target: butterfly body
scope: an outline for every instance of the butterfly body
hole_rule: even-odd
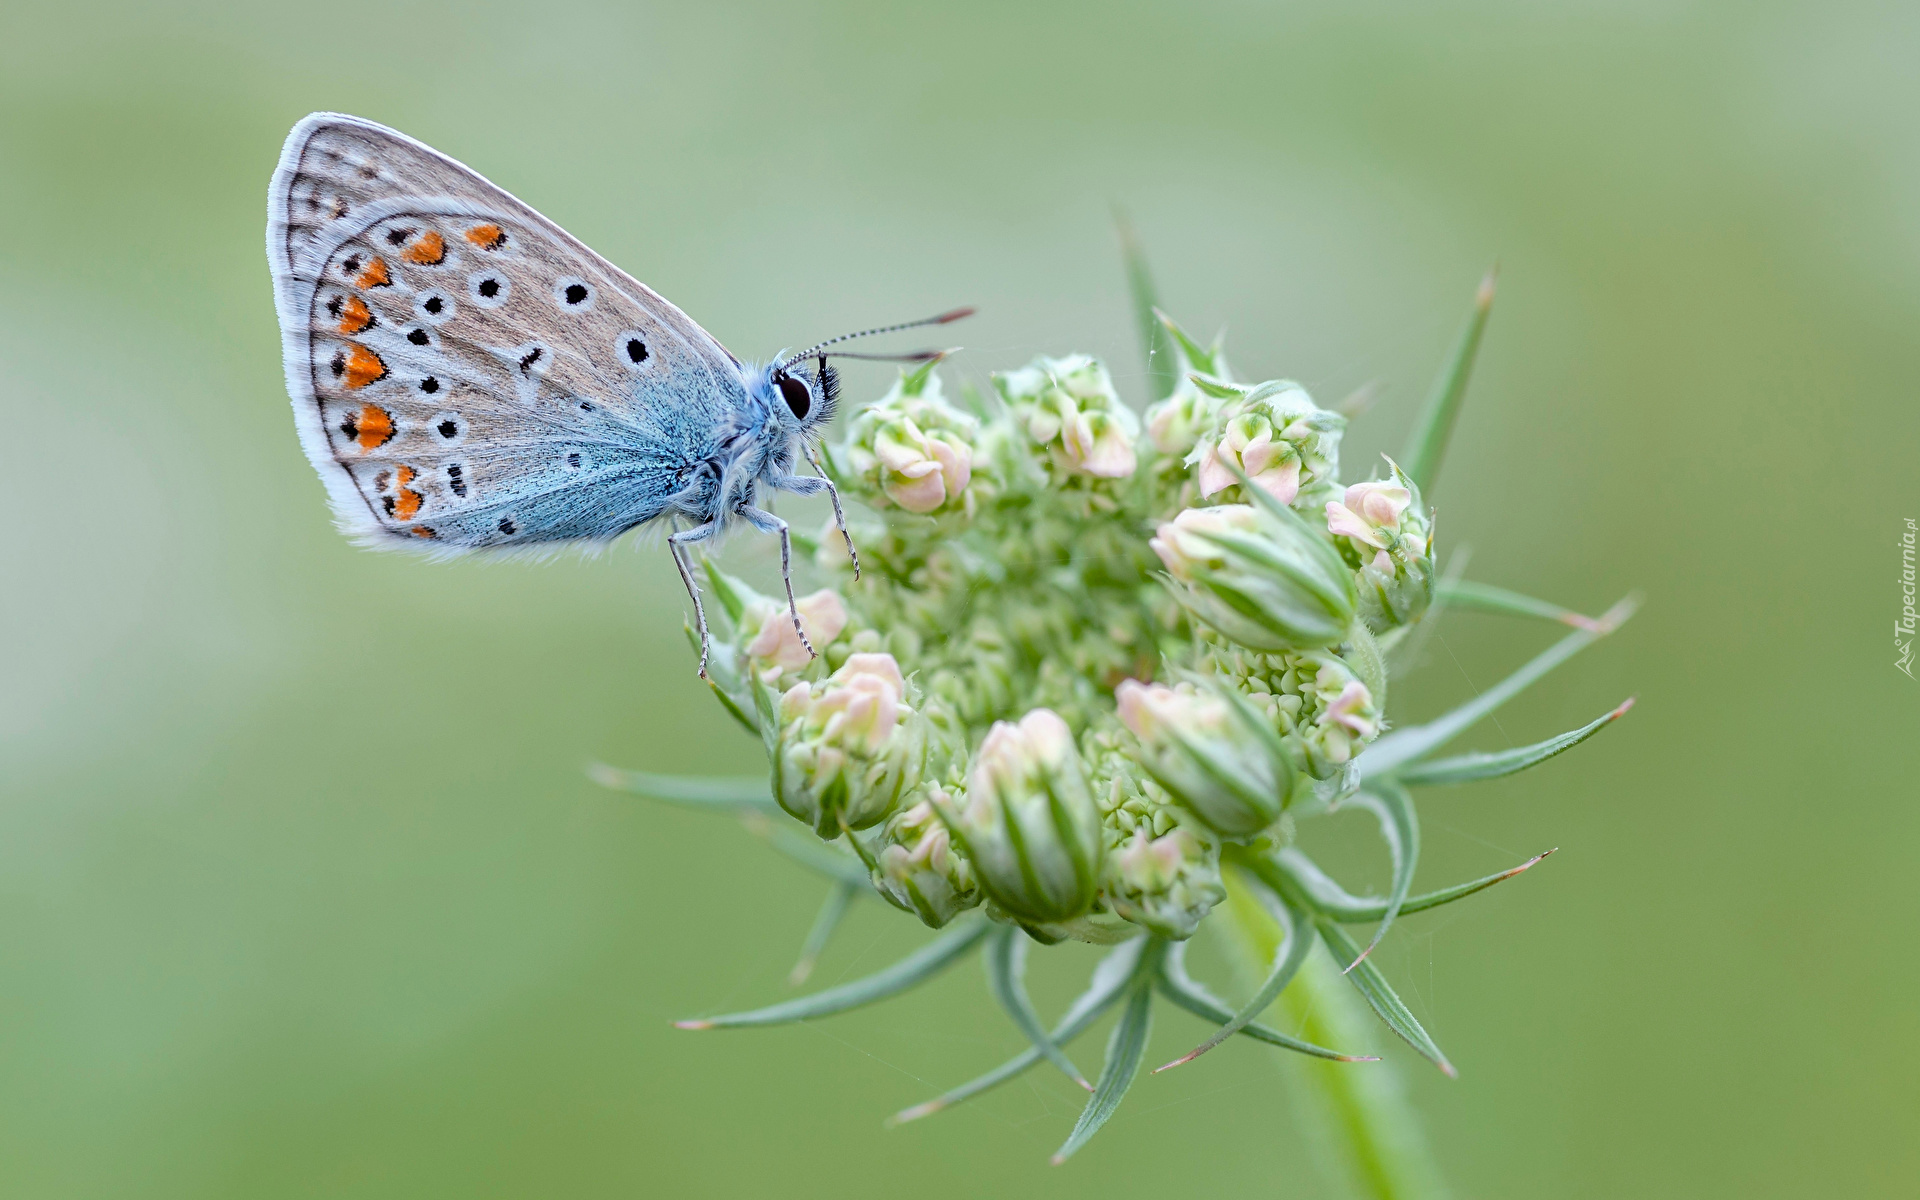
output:
[[[341,114],[316,113],[291,130],[270,186],[267,240],[288,388],[302,445],[325,485],[338,524],[361,544],[444,555],[547,552],[565,545],[601,546],[632,528],[663,519],[685,526],[667,539],[699,612],[686,548],[741,521],[782,538],[783,566],[789,556],[785,522],[756,506],[763,489],[809,494],[833,488],[824,478],[796,475],[795,466],[832,413],[835,382],[824,358],[812,373],[782,362],[746,365],[671,303],[466,166],[384,126]]]

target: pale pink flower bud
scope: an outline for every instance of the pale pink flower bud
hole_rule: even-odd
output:
[[[1236,465],[1257,485],[1282,504],[1290,504],[1298,494],[1301,480],[1301,459],[1293,445],[1285,440],[1276,440],[1271,422],[1263,415],[1249,414],[1230,421],[1221,438],[1206,445],[1202,451],[1199,479],[1202,498],[1211,497],[1238,482],[1228,464]]]
[[[1250,505],[1228,505],[1184,510],[1172,521],[1161,524],[1149,544],[1175,579],[1191,581],[1197,567],[1210,564],[1216,566],[1225,560],[1221,550],[1208,536],[1223,533],[1253,533],[1257,526],[1257,515]]]
[[[1150,407],[1146,416],[1147,434],[1155,447],[1161,454],[1183,456],[1192,450],[1199,434],[1211,418],[1210,398],[1196,390],[1178,391]]]
[[[1226,897],[1218,866],[1218,846],[1177,825],[1156,839],[1143,826],[1110,857],[1104,893],[1116,914],[1172,939],[1191,937],[1209,911]]]
[[[915,913],[929,926],[939,928],[962,911],[980,902],[971,863],[954,849],[948,829],[938,815],[938,806],[950,806],[951,794],[937,785],[929,785],[923,793],[929,797],[893,815],[884,826],[872,878],[881,895],[902,908]]]
[[[822,738],[870,754],[876,753],[898,724],[904,683],[892,654],[852,654],[844,666],[830,677],[826,688],[813,705],[813,718],[822,721]]]
[[[1129,431],[1108,412],[1093,411],[1079,413],[1063,426],[1063,442],[1068,462],[1081,473],[1103,478],[1124,478],[1133,474],[1138,462]]]
[[[957,845],[971,862],[983,888],[1001,909],[1023,920],[1050,924],[1084,915],[1096,899],[1104,851],[1099,811],[1091,794],[1070,728],[1051,709],[1034,709],[1017,723],[999,722],[992,727],[975,756],[963,799],[940,808]]]
[[[1372,714],[1372,696],[1368,688],[1358,680],[1350,680],[1324,711],[1326,719],[1343,726],[1361,739],[1371,739],[1378,731],[1378,724]]]
[[[879,465],[881,487],[887,498],[910,512],[929,514],[962,492],[971,478],[972,448],[950,433],[922,431],[912,420],[903,418],[884,427],[874,443],[873,454]]]
[[[1399,532],[1403,514],[1411,502],[1410,489],[1388,481],[1370,481],[1352,485],[1346,489],[1344,502],[1328,501],[1326,507],[1329,531],[1337,536],[1346,536],[1378,548],[1385,548],[1392,542],[1389,534]]]
[[[1228,692],[1183,683],[1175,687],[1126,680],[1115,691],[1119,719],[1140,741],[1144,754],[1141,764],[1167,793],[1210,828],[1232,839],[1259,833],[1278,818],[1292,791],[1294,769],[1276,734],[1255,709],[1233,699]]]
[[[918,786],[926,757],[926,723],[905,701],[905,683],[895,660],[888,654],[857,653],[822,684],[798,683],[780,697],[774,785],[775,797],[788,812],[814,826],[823,837],[835,837],[842,822],[854,829],[863,829],[886,818],[910,790]]]
[[[1226,728],[1229,716],[1225,701],[1216,696],[1200,694],[1190,686],[1180,691],[1162,684],[1142,684],[1134,680],[1123,680],[1115,691],[1119,720],[1143,742],[1155,742],[1170,730],[1192,737],[1219,737]]]
[[[753,605],[762,613],[758,633],[745,649],[749,656],[775,669],[775,674],[801,669],[811,660],[795,629],[791,612],[786,608],[765,602]],[[796,606],[809,639],[818,650],[836,640],[848,624],[848,614],[839,596],[831,590],[822,590],[797,600]]]

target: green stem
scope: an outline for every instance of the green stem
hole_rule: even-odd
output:
[[[1341,1063],[1288,1055],[1274,1056],[1293,1083],[1300,1106],[1314,1123],[1326,1164],[1357,1195],[1384,1200],[1436,1200],[1450,1195],[1393,1062]],[[1320,947],[1276,1002],[1291,1030],[1312,1043],[1346,1047],[1368,1042],[1372,1023],[1356,992]],[[1231,932],[1237,968],[1247,986],[1255,986],[1272,962],[1283,933],[1261,903],[1252,885],[1236,871],[1230,878],[1228,903],[1219,910]]]

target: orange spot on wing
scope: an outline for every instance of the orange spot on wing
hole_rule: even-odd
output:
[[[395,430],[391,414],[375,405],[368,404],[362,409],[353,423],[356,430],[355,440],[363,451],[370,451],[378,448],[393,438]]]
[[[426,265],[437,265],[445,259],[445,242],[439,233],[429,230],[421,235],[416,241],[403,252],[403,258],[414,263]]]
[[[350,389],[358,389],[386,377],[387,369],[377,354],[358,344],[351,344],[344,365],[345,385]]]
[[[373,324],[374,318],[366,304],[357,297],[350,297],[345,300],[338,327],[340,333],[347,335],[354,335],[362,332]]]
[[[505,231],[495,224],[483,224],[467,230],[464,236],[473,244],[485,250],[497,249],[506,242],[507,238]]]
[[[427,539],[431,539],[437,537],[436,533],[432,528],[422,525],[418,526],[414,526],[410,531],[414,536]]]
[[[423,502],[423,496],[418,492],[399,485],[396,490],[393,514],[400,520],[411,520],[419,511]],[[403,467],[399,481],[402,485],[413,476]]]
[[[374,257],[355,281],[355,285],[362,288],[388,286],[391,282],[386,264],[382,258]]]

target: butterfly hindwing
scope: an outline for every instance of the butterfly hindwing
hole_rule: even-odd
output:
[[[352,118],[317,114],[290,134],[271,193],[268,238],[291,391],[304,445],[326,483],[339,520],[366,540],[446,552],[610,537],[663,511],[693,465],[712,456],[744,397],[738,362],[679,310],[475,173],[398,133]]]

